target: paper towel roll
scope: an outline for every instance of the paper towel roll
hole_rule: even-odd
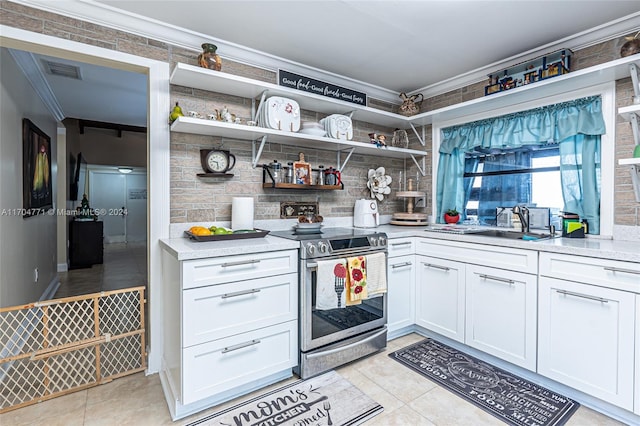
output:
[[[254,212],[253,197],[234,197],[232,201],[232,221],[231,226],[233,230],[237,230],[254,229],[253,220]]]

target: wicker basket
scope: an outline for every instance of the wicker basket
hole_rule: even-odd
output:
[[[391,142],[391,146],[401,148],[408,148],[409,141],[408,138],[407,131],[398,129],[393,132],[393,134]]]

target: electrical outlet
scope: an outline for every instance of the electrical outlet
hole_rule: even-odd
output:
[[[38,268],[34,268],[34,282],[37,283],[38,281],[39,275]]]
[[[414,203],[416,208],[425,208],[426,206],[426,197],[416,197],[415,199],[415,203]]]

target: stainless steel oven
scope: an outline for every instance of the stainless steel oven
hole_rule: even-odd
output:
[[[343,259],[383,252],[386,264],[387,242],[386,234],[372,230],[344,228],[328,228],[319,233],[297,234],[293,231],[272,232],[273,235],[297,240],[301,242],[299,261],[299,343],[300,347],[299,364],[295,371],[302,378],[310,377],[378,351],[386,347],[387,331],[387,294],[383,293],[363,300],[359,305],[344,306],[328,309],[318,309],[318,263],[323,261]],[[343,289],[341,283],[337,283],[336,292],[338,300]]]

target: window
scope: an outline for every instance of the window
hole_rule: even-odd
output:
[[[480,224],[496,226],[497,211],[503,208],[510,208],[517,204],[524,204],[531,207],[549,207],[553,214],[557,214],[563,206],[560,175],[560,156],[558,145],[543,148],[535,147],[522,148],[517,150],[492,150],[487,153],[466,153],[465,160],[464,187],[468,189],[468,196],[465,207],[466,218],[477,219]]]

